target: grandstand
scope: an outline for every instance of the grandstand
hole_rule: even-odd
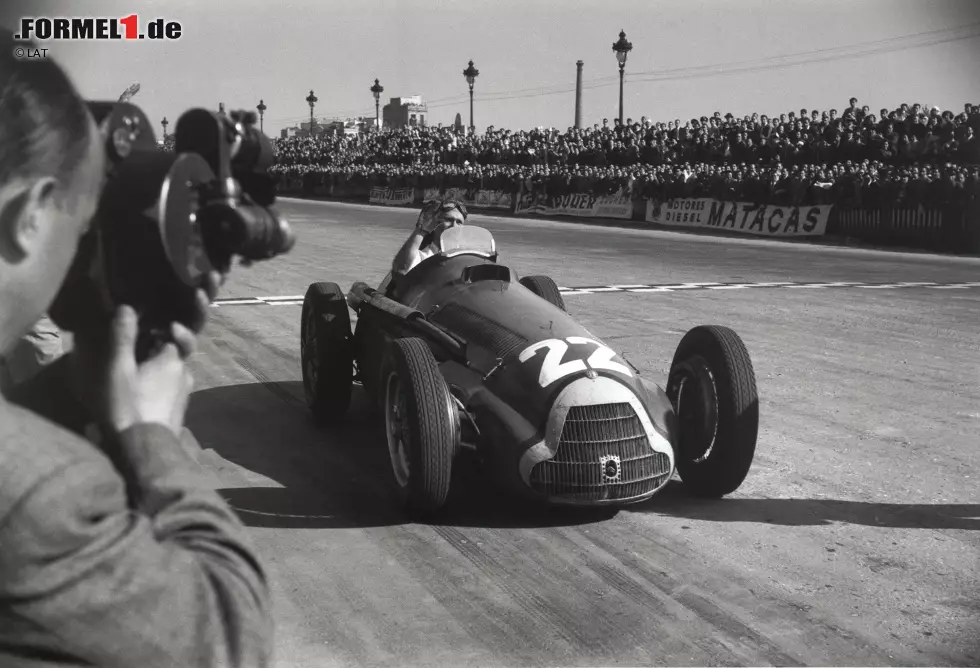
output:
[[[515,184],[523,181],[526,187],[546,188],[549,193],[607,192],[612,188],[627,187],[631,195],[660,198],[709,196],[719,198],[791,204],[829,203],[859,205],[891,200],[906,206],[939,206],[951,200],[974,198],[980,191],[980,107],[967,103],[959,113],[916,103],[874,113],[853,98],[842,112],[801,109],[772,115],[754,114],[740,118],[719,112],[686,121],[653,122],[648,119],[559,131],[539,129],[515,131],[490,127],[483,134],[469,135],[454,127],[401,128],[374,134],[338,137],[294,137],[278,141],[276,173],[297,179],[309,174],[333,180],[366,179],[377,186],[419,177],[438,186],[463,183],[475,189],[485,182]]]
[[[682,198],[712,198],[719,201],[781,206],[834,206],[831,228],[840,234],[946,249],[968,246],[980,252],[980,225],[976,224],[980,190],[980,105],[965,104],[961,111],[944,110],[914,102],[874,112],[853,98],[843,111],[802,109],[770,114],[735,115],[718,112],[688,120],[606,122],[582,128],[513,130],[491,127],[476,135],[454,126],[410,126],[371,132],[296,135],[276,140],[276,163],[272,169],[285,189],[356,194],[363,199],[372,188],[458,189],[465,192],[494,191],[513,194],[514,208],[520,195],[541,200],[575,194],[606,195],[660,202]]]

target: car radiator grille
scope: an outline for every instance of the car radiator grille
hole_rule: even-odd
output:
[[[629,403],[616,403],[571,407],[563,425],[557,451],[553,458],[536,464],[531,472],[530,483],[535,491],[564,500],[581,502],[598,501],[627,501],[641,497],[660,487],[670,475],[670,460],[667,454],[655,452],[651,447],[641,421]],[[611,479],[607,478],[603,460],[610,457],[619,457],[618,475]]]

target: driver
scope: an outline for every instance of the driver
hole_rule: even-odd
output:
[[[468,216],[465,205],[457,199],[448,198],[433,200],[424,205],[412,233],[395,256],[392,266],[392,277],[399,277],[405,275],[425,259],[439,252],[440,237],[445,230],[464,224]]]

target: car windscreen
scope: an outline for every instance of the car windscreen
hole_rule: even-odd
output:
[[[487,229],[475,226],[465,225],[460,225],[445,230],[441,235],[439,242],[440,254],[449,257],[463,253],[472,253],[491,258],[496,253],[495,244],[492,234]]]

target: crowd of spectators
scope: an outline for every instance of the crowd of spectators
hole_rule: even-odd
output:
[[[491,127],[477,135],[453,126],[415,126],[366,134],[299,136],[276,140],[277,174],[296,179],[312,173],[320,182],[419,187],[463,187],[516,191],[521,184],[526,191],[560,194],[572,192],[612,193],[619,192],[656,198],[711,196],[724,199],[792,204],[840,203],[871,206],[884,200],[928,207],[980,194],[980,105],[966,104],[960,113],[907,103],[894,110],[883,109],[876,115],[852,97],[843,113],[802,109],[772,116],[753,114],[740,118],[719,112],[687,121],[654,122],[646,117],[621,124],[616,119],[584,128],[513,130]]]
[[[902,206],[938,207],[948,202],[967,201],[980,195],[980,168],[951,164],[939,166],[921,165],[899,166],[868,160],[833,164],[782,166],[778,165],[685,163],[674,165],[636,165],[625,167],[591,167],[560,165],[555,167],[499,165],[402,165],[292,166],[279,170],[284,176],[300,179],[309,174],[320,184],[351,188],[383,186],[395,189],[403,187],[476,190],[483,189],[516,193],[523,185],[524,192],[556,195],[586,193],[601,195],[623,194],[662,200],[685,197],[713,197],[720,200],[788,205],[839,204],[874,207],[888,201]]]

